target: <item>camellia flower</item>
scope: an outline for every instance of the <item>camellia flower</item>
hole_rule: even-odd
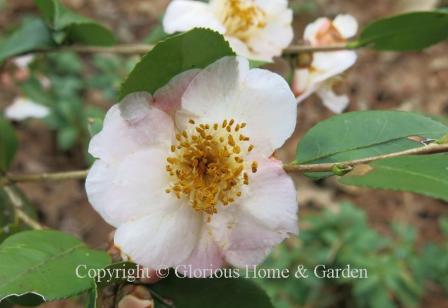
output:
[[[17,97],[12,104],[5,108],[5,117],[11,120],[20,121],[24,120],[28,118],[43,118],[49,115],[50,111],[48,107],[38,104],[28,99],[21,97]]]
[[[296,102],[288,84],[277,74],[261,69],[249,69],[248,61],[242,58],[225,57],[202,70],[191,70],[178,75],[152,96],[144,92],[130,94],[118,105],[113,106],[107,113],[102,131],[91,139],[89,151],[97,159],[87,176],[86,189],[90,202],[106,221],[117,228],[114,238],[115,245],[132,260],[148,268],[159,269],[172,267],[191,276],[191,270],[214,270],[226,263],[242,266],[259,264],[276,244],[298,231],[296,190],[291,179],[283,170],[281,162],[272,157],[274,150],[280,147],[293,132],[296,122]]]
[[[173,0],[167,9],[163,22],[164,31],[169,34],[176,32],[182,32],[190,30],[196,27],[210,28],[224,35],[236,53],[251,59],[263,61],[271,61],[274,56],[280,56],[283,49],[289,45],[293,38],[292,20],[293,16],[292,10],[288,9],[288,0],[210,0],[209,4],[191,0]]]
[[[336,113],[342,112],[347,106],[349,102],[349,98],[345,95],[338,95],[334,93],[333,88],[338,76],[350,67],[356,62],[357,56],[354,51],[344,50],[343,51],[325,52],[317,52],[310,55],[311,59],[307,59],[303,64],[299,57],[299,68],[295,70],[292,87],[299,103],[315,92],[322,100],[325,106]],[[356,33],[358,28],[358,24],[355,18],[349,15],[339,15],[332,21],[327,18],[320,18],[306,27],[304,35],[304,39],[313,46],[322,46],[331,45],[339,43],[346,43],[348,38],[353,37]]]

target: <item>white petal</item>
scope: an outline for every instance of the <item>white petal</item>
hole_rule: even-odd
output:
[[[202,228],[201,234],[199,240],[195,248],[187,260],[183,261],[181,266],[178,268],[178,272],[189,277],[193,270],[199,270],[198,272],[202,273],[201,277],[205,277],[210,276],[210,272],[219,268],[223,265],[224,261],[224,257],[220,247],[217,244],[213,237],[211,232],[205,223]]]
[[[317,91],[317,93],[322,100],[324,105],[328,108],[333,112],[336,113],[340,113],[346,109],[349,103],[349,99],[348,96],[344,95],[338,95],[331,90],[331,85],[327,86],[325,86],[321,88]]]
[[[135,262],[144,266],[154,269],[160,269],[172,267],[180,264],[191,254],[198,239],[201,225],[200,217],[189,205],[185,204],[169,211],[160,208],[151,212],[138,220],[126,224],[119,227],[115,234],[115,244]]]
[[[322,17],[307,25],[304,32],[304,40],[308,41],[309,42],[313,45],[317,45],[317,35],[318,33],[323,27],[331,24],[331,21],[327,18]]]
[[[20,121],[24,120],[28,118],[44,118],[50,113],[50,109],[45,106],[36,103],[28,99],[23,98],[19,97],[14,100],[12,104],[8,106],[5,110],[5,117],[12,120]]]
[[[357,58],[356,52],[352,51],[337,51],[333,52],[326,52],[328,53],[319,52],[315,53],[313,57],[313,61],[312,65],[315,70],[313,77],[313,83],[321,82],[340,74],[352,66],[356,62]]]
[[[163,208],[169,209],[177,204],[177,200],[173,196],[166,193],[165,190],[169,185],[169,180],[164,166],[166,157],[169,153],[169,150],[149,149],[150,150],[141,151],[126,157],[122,161],[115,163],[108,163],[102,160],[97,160],[90,169],[86,182],[86,190],[89,201],[97,212],[110,224],[116,227],[131,220],[136,219],[151,212],[156,209]]]
[[[271,16],[266,25],[266,26],[255,33],[250,38],[247,44],[252,52],[256,56],[255,60],[271,61],[273,57],[281,55],[283,50],[290,44],[293,39],[292,19],[293,15],[292,10],[287,9],[277,16]]]
[[[264,10],[267,14],[272,15],[276,15],[280,14],[285,11],[288,7],[288,1],[286,0],[255,0],[256,4],[260,6],[260,8]]]
[[[175,111],[180,108],[182,96],[189,85],[193,79],[198,73],[201,70],[197,69],[192,69],[181,73],[172,78],[166,85],[159,89],[154,93],[154,101],[153,105],[171,115],[174,115]]]
[[[210,224],[214,235],[219,245],[224,248],[226,260],[237,266],[241,266],[253,264],[258,264],[271,248],[282,241],[290,235],[298,233],[297,200],[297,193],[291,178],[285,173],[280,162],[272,159],[259,161],[259,171],[251,176],[248,190],[239,202],[228,207],[218,209],[218,213],[212,217]]]
[[[93,137],[89,146],[89,153],[95,157],[110,162],[117,161],[128,155],[153,145],[165,145],[168,147],[174,134],[174,125],[172,119],[164,112],[156,108],[149,105],[151,98],[149,94],[135,93],[127,96],[122,103],[112,106],[106,115],[102,131]]]
[[[352,37],[355,36],[358,30],[358,23],[356,19],[352,16],[347,14],[343,15],[339,15],[333,20],[333,24],[338,31],[342,36],[343,37],[347,39]]]
[[[176,0],[171,2],[166,11],[163,21],[163,27],[165,32],[169,34],[177,32],[184,32],[199,27],[212,29],[221,33],[225,33],[225,28],[214,14],[211,8],[208,4],[189,0]]]
[[[225,119],[233,119],[237,122],[247,122],[245,132],[249,136],[257,151],[268,158],[274,150],[280,147],[293,132],[296,124],[296,105],[294,96],[285,80],[280,76],[267,70],[257,69],[249,70],[248,60],[238,57],[226,57],[214,63],[198,74],[191,83],[184,95],[182,101],[183,113],[194,115],[199,122],[208,123],[221,122]]]
[[[242,41],[235,37],[231,37],[227,36],[225,37],[233,51],[238,55],[246,58],[254,60],[267,61],[271,61],[271,59],[259,59],[260,55],[257,55],[250,51],[246,43],[242,42]]]

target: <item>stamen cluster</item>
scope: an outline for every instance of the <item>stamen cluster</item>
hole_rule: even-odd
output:
[[[251,0],[227,0],[221,18],[223,23],[226,28],[228,35],[236,37],[243,41],[248,39],[253,31],[257,29],[264,28],[266,25],[266,13]]]
[[[245,162],[243,157],[254,149],[253,145],[249,143],[250,138],[242,134],[247,123],[236,123],[234,119],[225,120],[221,123],[205,124],[197,124],[190,118],[188,128],[176,135],[176,143],[171,146],[172,155],[167,158],[166,170],[172,179],[172,183],[166,192],[172,193],[178,198],[186,198],[194,209],[210,215],[217,213],[217,205],[221,204],[225,206],[234,203],[236,199],[242,195],[242,185],[249,185],[249,175],[246,169],[250,169],[253,173],[257,172],[257,162]]]

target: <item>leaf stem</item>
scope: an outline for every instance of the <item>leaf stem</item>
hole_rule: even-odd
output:
[[[143,44],[118,44],[120,45],[108,46],[88,46],[78,45],[64,46],[49,48],[37,49],[27,52],[28,53],[64,52],[68,51],[82,53],[106,53],[129,54],[144,54],[153,49],[155,45]],[[308,52],[308,53],[317,52],[328,52],[341,50],[352,49],[351,44],[338,44],[323,46],[297,45],[291,45],[284,50],[283,55],[291,55]]]
[[[331,163],[309,164],[304,164],[302,165],[293,163],[291,164],[284,164],[284,168],[286,172],[297,172],[301,173],[308,172],[330,172],[336,167],[341,167],[347,171],[351,170],[354,166],[369,163],[378,160],[409,155],[414,155],[431,154],[444,152],[448,152],[448,144],[442,144],[442,145],[434,143],[434,144],[427,145],[419,148],[415,148],[399,152],[381,155],[354,160]]]
[[[448,144],[440,144],[434,143],[421,147],[393,153],[375,156],[354,160],[330,163],[310,164],[302,164],[292,163],[283,165],[284,170],[291,173],[324,172],[332,172],[336,166],[346,171],[351,170],[354,166],[384,159],[409,155],[414,155],[433,154],[437,153],[448,152]],[[21,175],[11,174],[7,174],[2,178],[0,178],[0,187],[17,183],[34,182],[38,182],[47,181],[54,182],[65,180],[78,180],[85,179],[88,173],[88,170],[81,170],[77,171],[73,171],[53,173],[25,174]]]

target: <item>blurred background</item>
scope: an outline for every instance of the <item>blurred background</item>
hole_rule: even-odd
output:
[[[330,267],[341,267],[347,264],[368,269],[369,279],[305,279],[259,280],[260,285],[267,290],[277,307],[448,307],[448,208],[446,203],[410,193],[378,191],[341,186],[332,178],[315,182],[299,175],[295,179],[299,189],[301,234],[278,247],[263,265],[268,268],[296,268],[300,263],[311,268],[318,264],[326,264]],[[37,55],[27,68],[10,61],[0,66],[0,111],[4,109],[18,97],[25,97],[48,107],[52,111],[46,118],[15,122],[20,142],[19,152],[11,172],[32,173],[82,169],[88,167],[92,160],[85,152],[91,133],[97,129],[95,119],[101,119],[108,108],[115,102],[116,92],[122,80],[138,60],[138,56],[125,56],[102,54],[80,56],[73,53],[55,53],[46,55]],[[421,112],[448,123],[448,43],[443,43],[419,53],[389,53],[360,50],[357,64],[344,75],[340,88],[341,93],[349,93],[351,100],[349,111],[373,109],[392,109]],[[111,229],[93,210],[87,202],[82,182],[69,181],[53,184],[24,184],[20,186],[37,209],[36,215],[46,226],[75,234],[93,247],[105,250]],[[160,33],[160,20],[169,0],[63,0],[65,5],[81,14],[95,19],[111,28],[123,43],[154,43]],[[289,1],[295,13],[294,25],[296,36],[295,43],[300,43],[305,25],[321,16],[333,17],[341,13],[352,14],[363,25],[377,18],[413,10],[427,10],[448,5],[448,1],[426,0],[339,0]],[[301,105],[296,133],[277,155],[284,161],[293,161],[297,141],[311,127],[332,115],[316,98],[312,97]],[[0,0],[0,33],[6,33],[23,20],[37,14],[32,0]],[[268,67],[286,76],[289,74],[286,62],[281,60]],[[71,302],[46,303],[45,307],[79,307],[81,303]]]

